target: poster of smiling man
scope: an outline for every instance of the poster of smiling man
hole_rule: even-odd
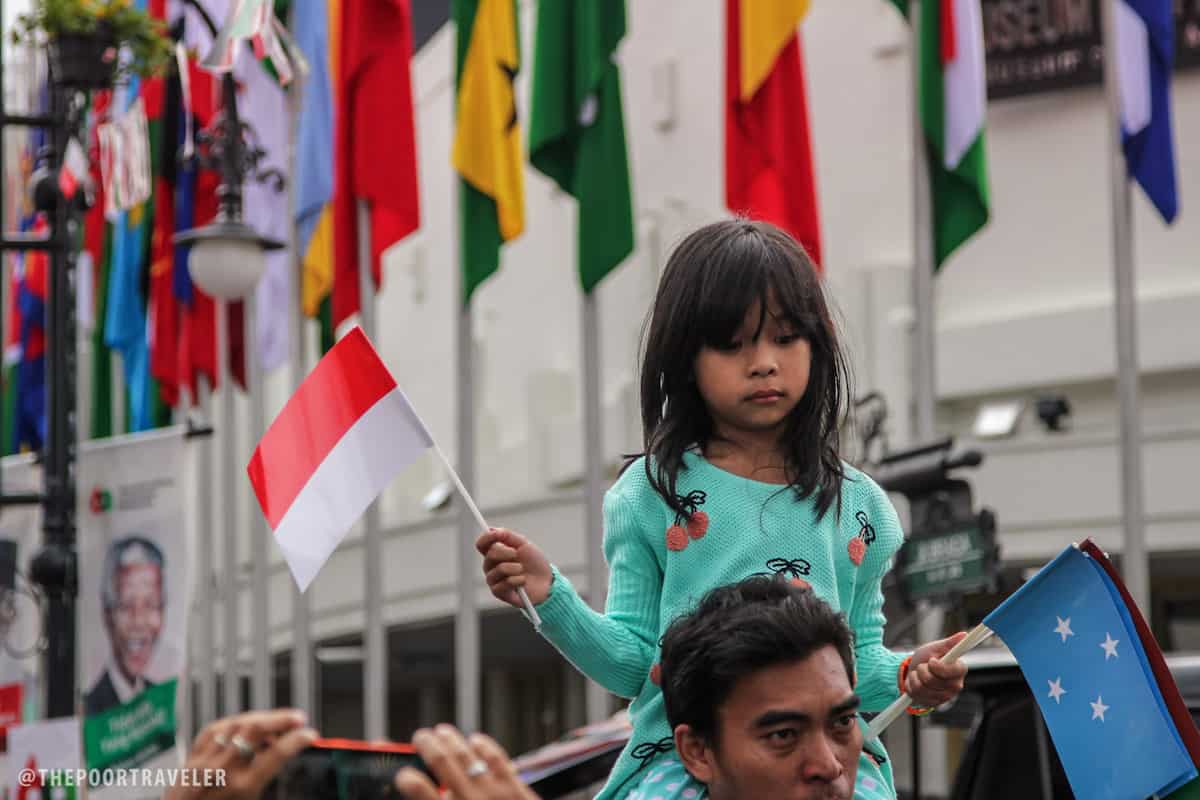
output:
[[[188,462],[182,429],[85,444],[81,450],[78,475],[79,509],[81,672],[79,680],[84,719],[84,750],[88,768],[146,766],[175,747],[178,680],[185,670],[191,555],[185,510]]]

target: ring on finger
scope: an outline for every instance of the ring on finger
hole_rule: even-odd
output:
[[[212,740],[218,747],[223,749],[228,747],[230,744],[230,740],[223,734],[218,733],[213,735]]]
[[[488,773],[489,768],[486,762],[481,759],[476,759],[466,767],[466,774],[468,778],[476,778]]]
[[[236,734],[231,738],[230,742],[237,751],[240,758],[247,762],[252,761],[255,755],[254,747],[240,734]]]

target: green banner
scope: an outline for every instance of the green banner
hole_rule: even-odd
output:
[[[915,536],[906,543],[899,574],[910,597],[922,598],[976,590],[986,586],[989,580],[987,561],[990,547],[978,525],[974,525],[931,536]]]
[[[129,702],[84,720],[85,763],[88,769],[129,768],[140,766],[152,758],[174,747],[176,734],[176,719],[175,712],[177,679],[172,679],[148,688]]]

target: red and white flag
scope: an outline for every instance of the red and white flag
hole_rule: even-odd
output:
[[[260,442],[248,466],[249,476],[260,504],[295,579],[303,592],[357,519],[400,471],[434,446],[433,440],[362,330],[356,327],[331,349],[293,395]]]

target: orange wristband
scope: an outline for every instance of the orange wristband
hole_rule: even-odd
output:
[[[899,666],[898,675],[898,686],[900,694],[902,695],[907,693],[906,684],[906,680],[912,657],[910,656],[904,659]]]
[[[910,656],[902,661],[898,671],[898,683],[900,694],[903,695],[907,693],[906,684],[906,680],[910,666],[912,657]],[[932,707],[925,707],[911,706],[906,709],[906,713],[912,716],[925,716],[934,712],[936,709]]]

